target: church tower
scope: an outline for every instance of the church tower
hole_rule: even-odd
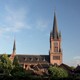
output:
[[[55,64],[60,65],[62,62],[62,56],[61,43],[61,34],[62,33],[58,32],[57,20],[56,19],[56,14],[54,12],[54,19],[53,28],[50,34],[50,55],[49,53],[50,57],[50,64],[54,65]]]

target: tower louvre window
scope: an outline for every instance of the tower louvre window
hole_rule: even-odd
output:
[[[60,56],[53,56],[53,60],[60,60]]]

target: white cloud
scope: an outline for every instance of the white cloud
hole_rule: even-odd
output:
[[[80,56],[76,56],[72,59],[78,60],[76,59],[80,60]]]
[[[71,66],[75,66],[80,65],[80,56],[76,56],[70,61],[66,63]]]
[[[41,20],[37,20],[36,25],[37,27],[36,28],[42,31],[44,31],[44,28],[45,30],[48,26],[48,22],[46,20],[40,19]]]
[[[2,34],[8,32],[17,32],[22,30],[23,29],[31,29],[31,27],[27,24],[26,20],[27,16],[27,10],[26,10],[23,8],[18,9],[14,9],[9,6],[5,6],[5,12],[4,17],[4,21],[2,23],[4,24],[0,24],[0,34]]]
[[[5,6],[5,12],[4,10],[5,13],[3,15],[3,20],[1,21],[0,19],[0,35],[5,34],[3,33],[8,33],[12,32],[10,33],[14,32],[12,33],[23,31],[21,30],[28,29],[32,29],[31,25],[32,26],[34,26],[34,28],[39,29],[37,30],[44,31],[48,26],[48,21],[43,19],[44,18],[38,19],[37,18],[35,22],[34,20],[34,24],[31,24],[29,21],[31,18],[28,20],[28,14],[29,16],[28,11],[28,10],[23,7],[24,8],[21,7],[17,9],[14,8],[8,5]]]

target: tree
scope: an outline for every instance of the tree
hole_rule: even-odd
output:
[[[7,54],[2,54],[4,55],[1,55],[0,65],[0,69],[1,67],[3,69],[5,74],[10,74],[10,72],[12,69],[12,65],[11,61],[8,56]]]
[[[13,65],[16,67],[20,67],[19,61],[17,56],[15,56],[13,61]]]
[[[31,73],[27,72],[23,67],[17,67],[17,66],[13,68],[11,72],[11,74],[14,79],[21,80],[25,80],[31,77]]]
[[[49,69],[49,74],[50,72],[51,78],[57,79],[55,78],[64,78],[68,77],[68,75],[67,71],[62,68],[56,66],[52,67],[52,65]]]

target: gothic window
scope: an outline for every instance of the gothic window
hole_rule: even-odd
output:
[[[58,47],[58,42],[55,41],[54,43],[54,47]]]
[[[60,60],[60,56],[53,56],[53,60]]]
[[[54,52],[58,52],[58,48],[56,46],[54,49]]]
[[[58,42],[56,40],[54,43],[54,52],[58,52]]]

